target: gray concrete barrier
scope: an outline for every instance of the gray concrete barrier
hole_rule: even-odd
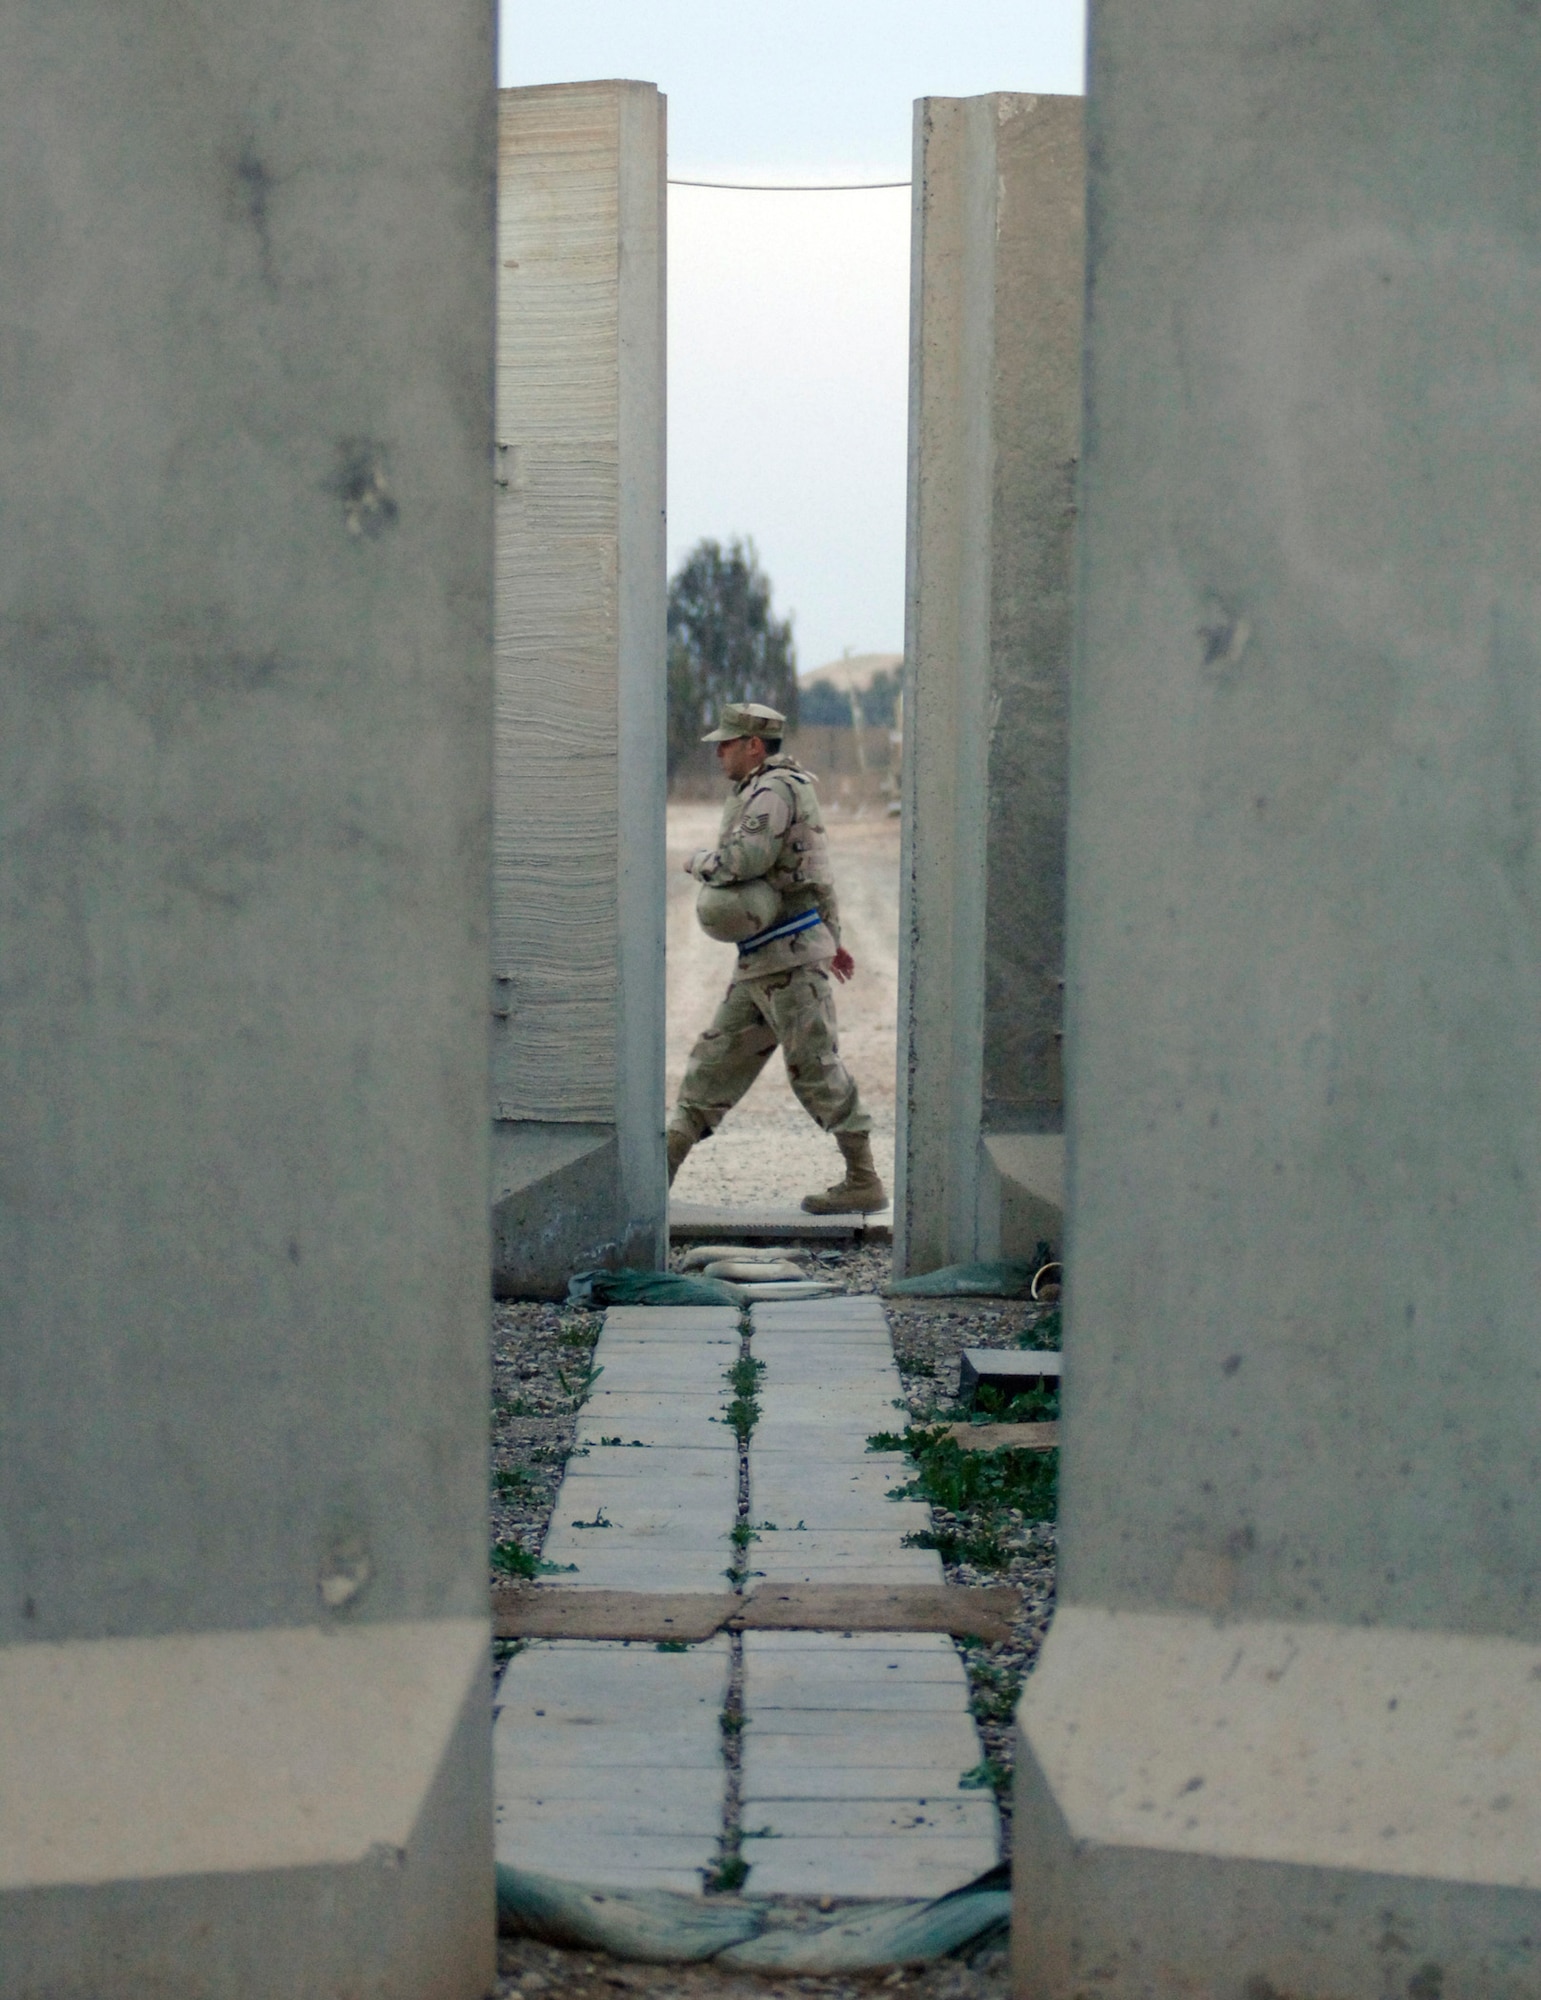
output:
[[[1002,93],[971,99],[924,99],[916,106],[904,795],[895,1239],[896,1270],[913,1273],[980,1257],[1031,1254],[1038,1238],[1059,1239],[1063,1112],[1060,1045],[1065,861],[1066,722],[1082,329],[1084,160],[1080,99]]]
[[[665,108],[652,84],[600,82],[500,92],[497,416],[497,700],[492,974],[492,1207],[495,1287],[508,1296],[561,1296],[570,1271],[582,1265],[660,1262],[667,1238],[663,1116],[665,704],[664,399]]]
[[[163,8],[18,0],[0,41],[0,1218],[0,1993],[258,2000],[337,1992],[474,2000],[494,1977],[486,1594],[486,898],[491,758],[491,33],[481,0],[344,9],[310,0]]]

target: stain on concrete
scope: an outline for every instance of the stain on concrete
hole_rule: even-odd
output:
[[[345,438],[336,445],[337,465],[329,490],[340,500],[346,527],[350,535],[377,538],[399,519],[399,506],[390,488],[387,469],[388,454],[384,446],[369,439]]]
[[[248,137],[234,165],[234,187],[237,209],[242,221],[250,226],[256,235],[259,251],[259,268],[264,286],[275,293],[278,289],[271,230],[270,205],[275,183],[274,177],[257,153],[254,142]]]

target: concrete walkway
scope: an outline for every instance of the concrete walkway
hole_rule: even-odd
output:
[[[995,1864],[999,1828],[991,1795],[959,1790],[959,1777],[981,1760],[962,1663],[951,1640],[934,1635],[753,1632],[665,1653],[643,1642],[534,1641],[510,1662],[500,1682],[495,1738],[498,1859],[509,1864],[597,1885],[693,1890],[741,1832],[748,1893],[913,1898],[945,1893]],[[547,1581],[558,1589],[717,1590],[741,1566],[747,1583],[941,1584],[937,1555],[904,1546],[903,1536],[930,1524],[927,1507],[886,1497],[903,1478],[903,1458],[866,1452],[868,1434],[901,1426],[901,1388],[881,1303],[872,1297],[755,1306],[748,1350],[762,1365],[758,1417],[746,1454],[726,1420],[727,1372],[742,1353],[738,1318],[730,1309],[611,1309],[594,1356],[598,1370],[543,1551],[548,1562],[574,1566]],[[741,1690],[738,1783],[730,1785],[722,1718],[735,1685]],[[753,1532],[742,1557],[730,1537],[736,1524]]]

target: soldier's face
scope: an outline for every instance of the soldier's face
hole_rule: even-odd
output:
[[[758,769],[765,759],[765,744],[760,737],[733,738],[716,746],[717,759],[725,775],[736,784]]]

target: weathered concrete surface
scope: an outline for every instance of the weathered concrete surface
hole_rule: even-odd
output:
[[[384,0],[364,20],[308,0],[172,9],[19,3],[0,26],[0,508],[0,1670],[2,1730],[35,1770],[101,1732],[88,1664],[102,1645],[233,1647],[229,1688],[257,1738],[280,1711],[256,1664],[289,1639],[382,1645],[387,1629],[419,1635],[422,1674],[403,1683],[370,1651],[382,1695],[369,1772],[354,1773],[348,1707],[323,1700],[327,1660],[303,1649],[285,1684],[363,1829],[319,1858],[280,1826],[266,1846],[250,1788],[186,1789],[176,1779],[197,1732],[153,1671],[105,1739],[95,1797],[107,1858],[87,1868],[77,1816],[23,1821],[5,1783],[0,1992],[257,1999],[340,1988],[407,1999],[483,1994],[493,1961],[486,1692],[468,1664],[486,1627],[486,895],[490,782],[491,31],[485,5]],[[109,1805],[113,1776],[153,1733],[171,1746],[157,1779]],[[43,1647],[80,1712],[10,1698]],[[373,1786],[391,1768],[416,1774],[375,1811]]]
[[[494,1120],[492,1127],[492,1188],[493,1286],[497,1296],[515,1298],[564,1298],[568,1274],[613,1260],[615,1243],[610,1233],[621,1199],[618,1143],[613,1125]]]
[[[665,772],[664,331],[665,104],[652,84],[604,82],[503,91],[499,96],[497,451],[497,703],[493,904],[494,1283],[505,1296],[559,1296],[575,1262],[656,1264],[666,1248],[663,1141],[663,828]],[[563,1125],[600,1129],[581,1172],[551,1178],[541,1163]],[[515,1196],[521,1237],[508,1226]]]
[[[1017,1831],[1022,1991],[1162,2000],[1182,1992],[1400,1995],[1499,2000],[1541,1992],[1541,1778],[1530,1755],[1541,1640],[1535,1425],[1541,1106],[1536,798],[1541,795],[1541,488],[1541,226],[1537,150],[1541,26],[1511,5],[1235,9],[1197,0],[1162,9],[1104,0],[1093,41],[1088,429],[1070,841],[1071,1284],[1067,1304],[1060,1614],[1024,1704]]]
[[[916,106],[906,707],[906,822],[900,936],[900,1089],[896,1173],[896,1269],[909,1273],[979,1256],[1030,1254],[1040,1236],[1057,1241],[1063,1095],[1060,1053],[1067,683],[1071,638],[1071,574],[1080,425],[1084,160],[1080,99],[999,93],[972,99],[924,99]],[[1039,1137],[1037,1152],[998,1158],[986,1150],[990,1134]],[[1018,1183],[1012,1170],[1025,1161],[1035,1177]]]

